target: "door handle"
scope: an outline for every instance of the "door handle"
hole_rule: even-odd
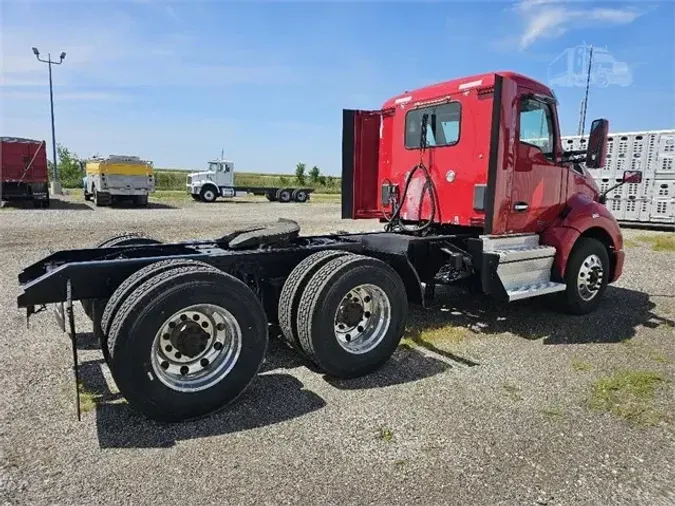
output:
[[[527,210],[529,207],[527,203],[523,202],[518,202],[514,204],[513,209],[517,212],[522,212],[527,211]]]

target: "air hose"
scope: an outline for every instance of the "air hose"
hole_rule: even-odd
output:
[[[428,169],[424,163],[423,158],[426,147],[427,120],[428,114],[422,115],[422,123],[420,145],[420,162],[411,169],[406,179],[403,191],[401,195],[399,204],[395,207],[395,201],[390,202],[394,208],[392,215],[388,218],[385,212],[385,218],[388,222],[385,227],[385,231],[401,231],[411,233],[416,233],[421,232],[429,228],[435,220],[437,204],[436,189],[433,180]],[[431,202],[431,214],[428,220],[423,223],[411,227],[403,224],[400,219],[400,213],[405,201],[406,196],[411,182],[414,175],[419,170],[423,171],[425,179],[425,183],[423,187],[419,205],[418,215],[421,216],[425,194],[428,189]]]

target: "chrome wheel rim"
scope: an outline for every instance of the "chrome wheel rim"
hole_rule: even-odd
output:
[[[238,322],[229,311],[219,306],[208,304],[200,304],[187,307],[175,313],[162,324],[154,339],[151,354],[151,362],[154,373],[163,384],[174,390],[184,392],[194,392],[206,389],[221,381],[232,370],[238,359],[242,346],[242,333]]]
[[[375,285],[369,284],[364,284],[356,287],[346,294],[343,298],[334,315],[334,334],[337,341],[343,349],[352,354],[361,354],[366,353],[378,346],[383,339],[389,327],[391,319],[391,304],[388,297],[382,289]]]
[[[208,190],[204,192],[204,199],[207,200],[211,200],[215,198],[215,194],[210,190]]]
[[[577,284],[579,296],[585,301],[591,301],[597,294],[602,285],[604,276],[604,271],[602,263],[597,254],[592,254],[585,258],[580,267],[577,279]]]

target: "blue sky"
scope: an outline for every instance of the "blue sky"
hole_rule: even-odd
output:
[[[515,70],[547,83],[553,74],[568,70],[564,58],[548,66],[567,50],[586,43],[606,49],[605,65],[628,64],[627,81],[602,88],[591,86],[586,126],[595,117],[609,118],[612,132],[675,128],[675,2],[594,2],[565,0],[405,2],[265,2],[128,0],[112,1],[0,0],[2,73],[0,79],[0,134],[41,138],[51,143],[47,67],[35,60],[30,48],[37,45],[42,55],[68,52],[63,65],[54,67],[56,138],[79,155],[134,154],[154,161],[156,167],[199,168],[223,149],[239,170],[266,172],[292,172],[297,161],[319,166],[325,173],[339,175],[342,108],[376,109],[389,97],[425,84],[495,70]],[[561,104],[562,133],[575,134],[583,86],[552,86]]]

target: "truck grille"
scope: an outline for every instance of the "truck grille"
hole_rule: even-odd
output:
[[[187,176],[187,184],[191,184],[192,180],[191,176]]]

